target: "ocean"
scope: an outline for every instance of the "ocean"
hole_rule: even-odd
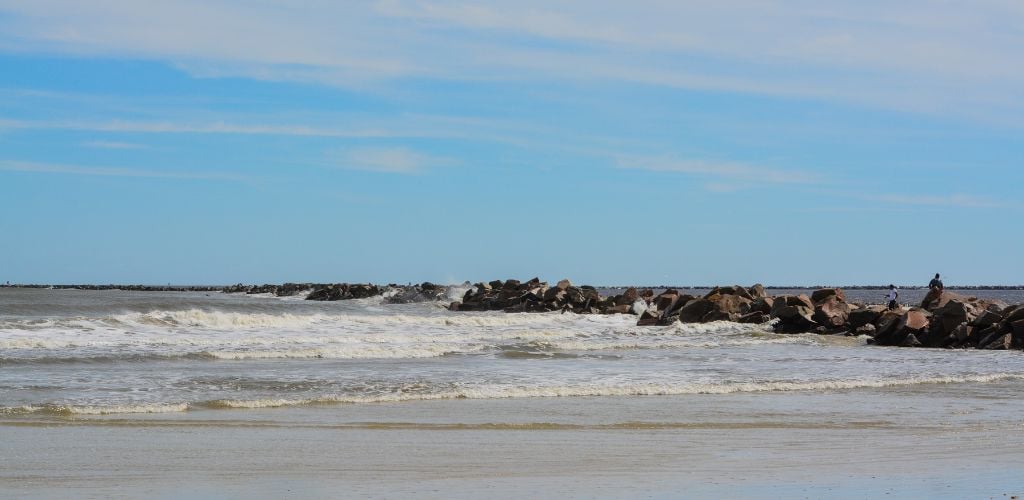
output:
[[[914,496],[995,496],[1024,492],[1015,472],[1024,460],[1024,352],[886,348],[867,345],[865,337],[773,334],[769,326],[716,323],[637,328],[635,316],[447,311],[445,303],[383,304],[381,297],[333,302],[211,292],[127,292],[0,288],[0,440],[7,448],[0,464],[0,489],[16,496],[187,496],[336,497],[339,491],[368,496],[678,496],[833,496],[857,498],[894,492]],[[1024,303],[1024,291],[976,291],[976,295]],[[880,303],[884,292],[855,290],[847,298]]]

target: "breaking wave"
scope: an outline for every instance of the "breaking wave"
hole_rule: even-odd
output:
[[[203,409],[254,409],[341,404],[363,404],[434,400],[469,399],[489,399],[618,396],[659,396],[775,392],[847,390],[937,384],[988,383],[1011,380],[1024,380],[1024,373],[996,373],[949,376],[928,376],[899,378],[803,381],[765,381],[698,383],[644,383],[613,385],[594,383],[532,387],[505,385],[487,385],[474,387],[446,388],[431,392],[429,388],[405,392],[401,391],[375,394],[344,394],[324,395],[307,398],[219,399],[191,402],[140,404],[92,405],[52,405],[0,407],[0,415],[42,415],[61,416],[180,412]]]

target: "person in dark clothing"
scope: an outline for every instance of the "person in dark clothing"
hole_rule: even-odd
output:
[[[928,285],[930,290],[937,290],[941,291],[944,290],[944,285],[940,278],[940,274],[936,272],[934,279],[932,279]]]

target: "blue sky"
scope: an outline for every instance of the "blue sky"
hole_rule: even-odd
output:
[[[306,281],[452,281],[539,277],[597,284],[888,284],[923,284],[937,271],[951,284],[1024,284],[1021,187],[1024,183],[1024,7],[1019,1],[907,2],[716,1],[698,2],[310,2],[299,10],[289,2],[0,0],[0,235],[0,282],[214,283]]]

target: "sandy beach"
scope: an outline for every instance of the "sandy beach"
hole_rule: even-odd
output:
[[[1014,382],[999,384],[936,384],[909,388],[763,394],[430,401],[234,411],[198,411],[169,415],[121,415],[35,419],[4,418],[0,425],[0,439],[5,445],[0,483],[5,497],[174,498],[317,498],[358,497],[509,498],[535,497],[772,498],[1006,498],[1024,491],[1018,468],[1024,457],[1022,389]]]

